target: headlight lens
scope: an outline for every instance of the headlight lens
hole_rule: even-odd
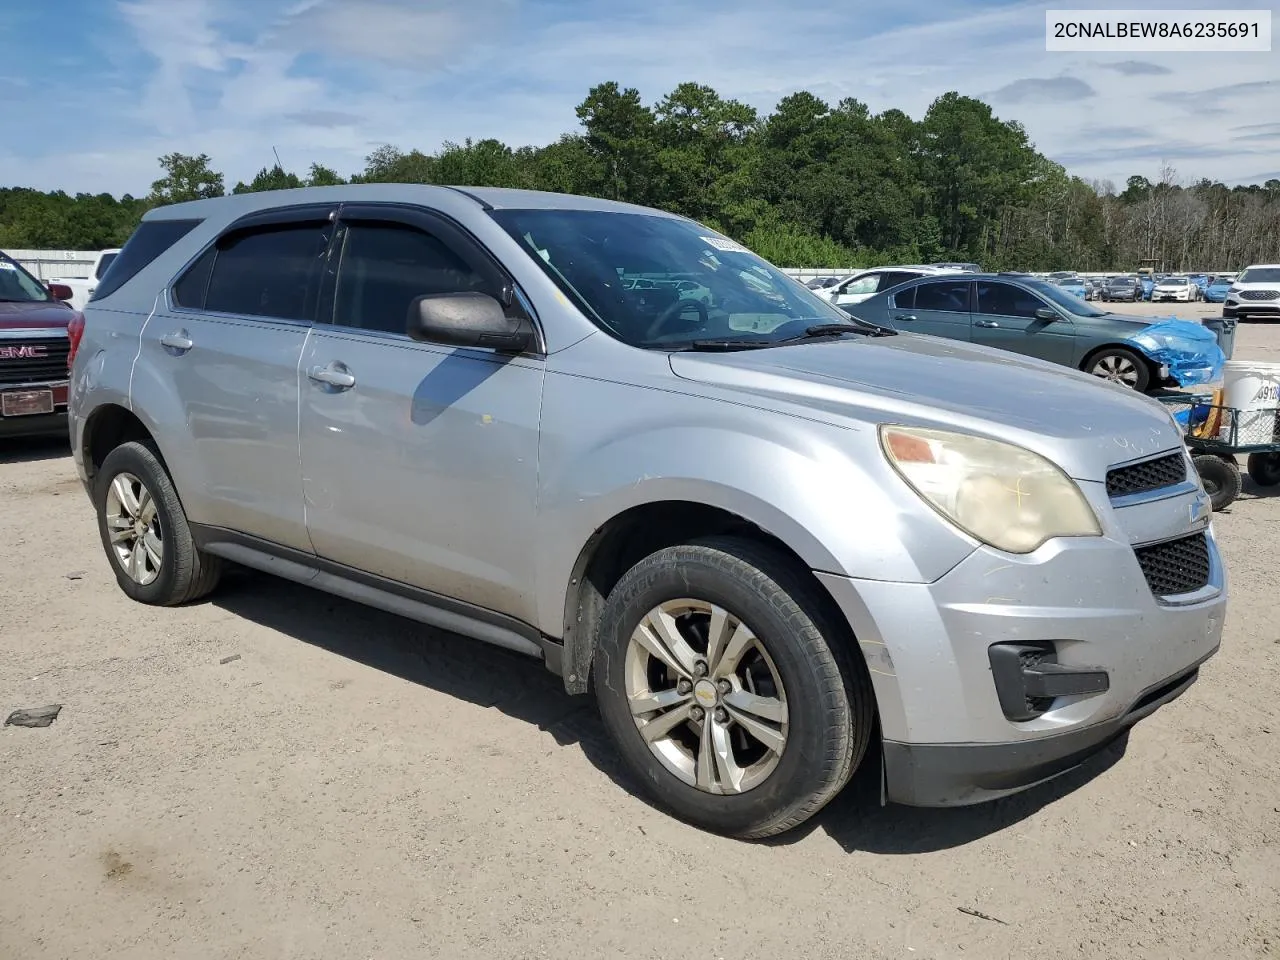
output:
[[[884,425],[879,429],[882,448],[889,462],[915,492],[947,519],[977,539],[1000,550],[1017,554],[1030,553],[1054,537],[1100,536],[1102,532],[1097,517],[1076,483],[1050,461],[1022,447],[974,436],[934,430]]]

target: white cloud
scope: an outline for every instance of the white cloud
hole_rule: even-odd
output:
[[[651,102],[688,79],[767,111],[783,96],[804,88],[833,102],[852,95],[877,110],[895,107],[919,117],[935,97],[951,89],[975,96],[1004,90],[991,100],[1000,117],[1021,121],[1040,149],[1082,176],[1122,181],[1131,173],[1151,174],[1167,158],[1186,175],[1242,180],[1266,164],[1263,139],[1226,146],[1227,130],[1280,116],[1280,97],[1276,54],[1182,54],[1049,54],[1044,49],[1044,1],[991,6],[980,0],[912,0],[894,5],[813,1],[805,7],[776,0],[615,0],[572,5],[564,0],[188,0],[117,0],[123,33],[102,46],[112,72],[143,77],[125,86],[117,79],[81,96],[78,77],[35,87],[46,100],[23,113],[27,128],[49,122],[80,137],[78,152],[49,137],[45,149],[0,144],[0,183],[24,183],[46,188],[143,193],[158,172],[154,158],[173,150],[210,153],[230,185],[272,162],[271,146],[299,173],[315,160],[349,174],[380,141],[432,151],[445,139],[496,137],[512,144],[544,143],[577,126],[573,108],[593,84],[614,78]]]

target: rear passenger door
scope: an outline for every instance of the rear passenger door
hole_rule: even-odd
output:
[[[893,294],[894,308],[888,312],[892,326],[899,330],[965,341],[970,340],[971,281],[948,279],[922,282]]]
[[[1073,323],[1036,294],[1017,285],[996,281],[979,281],[972,333],[973,342],[1067,365],[1073,364],[1075,329]],[[1038,317],[1036,312],[1045,308],[1052,312],[1053,319]]]
[[[309,532],[317,554],[347,567],[530,622],[534,621],[534,521],[537,489],[538,433],[544,366],[541,356],[516,356],[414,341],[406,333],[409,305],[419,295],[477,290],[509,301],[509,313],[523,312],[512,282],[492,258],[452,222],[420,209],[377,204],[341,208],[332,271],[326,282],[321,316],[302,360],[301,453]]]
[[[159,391],[174,398],[175,406],[164,413],[171,427],[189,435],[196,463],[183,465],[190,479],[181,493],[191,522],[228,529],[301,550],[311,550],[304,519],[298,456],[299,360],[312,323],[332,226],[328,219],[333,205],[267,211],[238,221],[188,266],[171,287],[143,329],[136,376],[160,378]]]

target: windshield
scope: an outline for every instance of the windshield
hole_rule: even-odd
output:
[[[1064,278],[1056,281],[1058,286],[1067,287],[1077,287],[1082,285],[1081,281],[1075,278]]]
[[[1077,316],[1088,317],[1098,317],[1106,315],[1106,311],[1099,310],[1086,301],[1072,294],[1065,292],[1053,283],[1037,280],[1025,280],[1025,285],[1029,288],[1068,312]]]
[[[9,257],[0,254],[0,302],[48,302],[52,299],[44,285]]]
[[[603,330],[630,345],[653,349],[682,349],[697,341],[711,340],[766,344],[802,335],[815,324],[842,324],[855,331],[868,328],[737,243],[689,220],[638,213],[580,210],[498,210],[490,215],[518,241],[566,294],[572,297]]]
[[[1115,277],[1110,282],[1111,285],[1126,286],[1131,286],[1137,282],[1134,278],[1126,277]]]
[[[1280,283],[1280,267],[1261,267],[1248,269],[1241,273],[1237,282],[1242,283]]]

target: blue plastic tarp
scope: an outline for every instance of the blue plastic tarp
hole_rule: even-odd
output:
[[[1225,359],[1214,332],[1195,322],[1175,319],[1159,320],[1127,339],[1155,362],[1167,366],[1173,379],[1182,387],[1215,382],[1221,378]]]

